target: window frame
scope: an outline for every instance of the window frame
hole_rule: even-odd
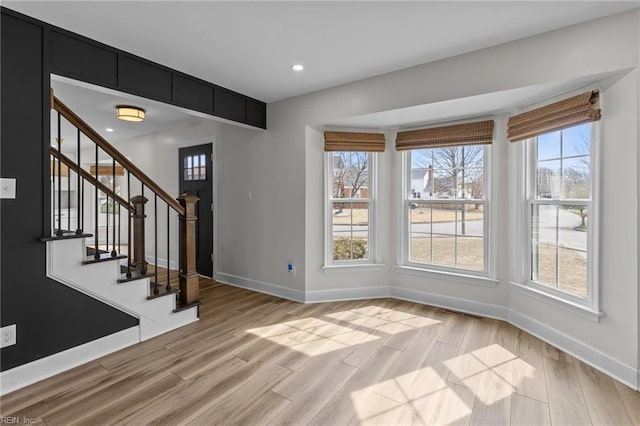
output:
[[[401,152],[402,173],[400,197],[401,209],[401,238],[400,263],[402,269],[418,272],[427,272],[473,278],[470,282],[487,286],[487,278],[495,285],[494,275],[495,271],[492,250],[494,237],[491,233],[492,228],[493,206],[491,192],[492,183],[491,164],[491,158],[495,151],[491,149],[491,144],[482,145],[483,149],[484,200],[468,199],[447,199],[443,200],[431,199],[423,199],[426,204],[449,204],[454,203],[483,204],[483,247],[484,253],[483,270],[476,270],[414,262],[410,260],[410,249],[411,239],[409,234],[411,205],[416,199],[410,198],[411,190],[411,149]]]
[[[356,269],[369,268],[373,265],[379,265],[380,256],[377,250],[376,238],[377,196],[377,184],[378,152],[360,151],[368,154],[368,197],[355,199],[347,198],[333,198],[333,157],[336,152],[349,152],[347,151],[330,151],[324,153],[324,251],[324,265],[322,269],[326,272],[335,268]],[[349,202],[362,202],[368,204],[368,225],[367,248],[368,257],[364,259],[333,260],[333,203],[342,201]]]
[[[522,158],[523,172],[522,202],[524,219],[524,226],[522,232],[522,250],[525,260],[521,278],[525,288],[562,303],[583,309],[599,317],[599,284],[598,273],[599,255],[598,251],[599,229],[599,171],[600,167],[599,140],[599,122],[590,122],[590,147],[589,151],[591,195],[590,199],[551,198],[542,200],[536,197],[537,145],[537,136],[522,141],[524,146]],[[532,206],[541,205],[586,205],[588,210],[587,232],[587,267],[586,298],[573,293],[532,280],[532,246],[533,242],[532,233],[532,225],[533,221]]]

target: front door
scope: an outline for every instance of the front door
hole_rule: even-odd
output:
[[[199,197],[196,210],[197,217],[196,228],[196,269],[199,274],[209,277],[213,277],[213,224],[212,201],[212,144],[206,144],[179,149],[179,188],[180,194],[187,193],[193,194]]]

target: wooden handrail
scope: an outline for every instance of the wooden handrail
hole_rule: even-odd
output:
[[[117,194],[110,188],[102,183],[87,171],[83,169],[68,157],[61,153],[55,147],[50,147],[51,156],[52,155],[72,170],[81,175],[86,180],[103,192],[116,201],[123,207],[131,212],[135,212],[133,206]]]
[[[180,204],[143,172],[100,135],[63,103],[53,95],[53,109],[60,113],[64,118],[77,128],[103,150],[107,154],[114,159],[153,192],[159,196],[164,201],[181,216],[185,216],[185,210]]]

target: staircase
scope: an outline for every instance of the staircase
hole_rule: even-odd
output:
[[[51,236],[43,239],[47,245],[47,273],[49,277],[139,319],[139,334],[142,341],[198,320],[199,276],[195,269],[196,253],[195,209],[198,198],[189,194],[183,194],[175,200],[76,114],[51,93],[52,118],[52,134],[56,135],[50,149],[51,165]]]

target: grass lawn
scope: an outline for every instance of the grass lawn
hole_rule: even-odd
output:
[[[455,252],[455,242],[453,237],[439,237],[433,238],[433,245],[430,237],[424,238],[414,238],[411,242],[411,251],[410,258],[411,262],[425,263],[448,267],[456,267],[480,272],[483,268],[484,251],[482,238],[458,237],[458,256],[456,265]],[[581,251],[563,248],[559,248],[559,283],[558,288],[583,297],[586,296],[586,254]],[[556,264],[555,259],[556,255],[554,247],[544,245],[540,245],[538,249],[539,274],[538,282],[555,286]],[[431,257],[433,247],[433,260]]]

